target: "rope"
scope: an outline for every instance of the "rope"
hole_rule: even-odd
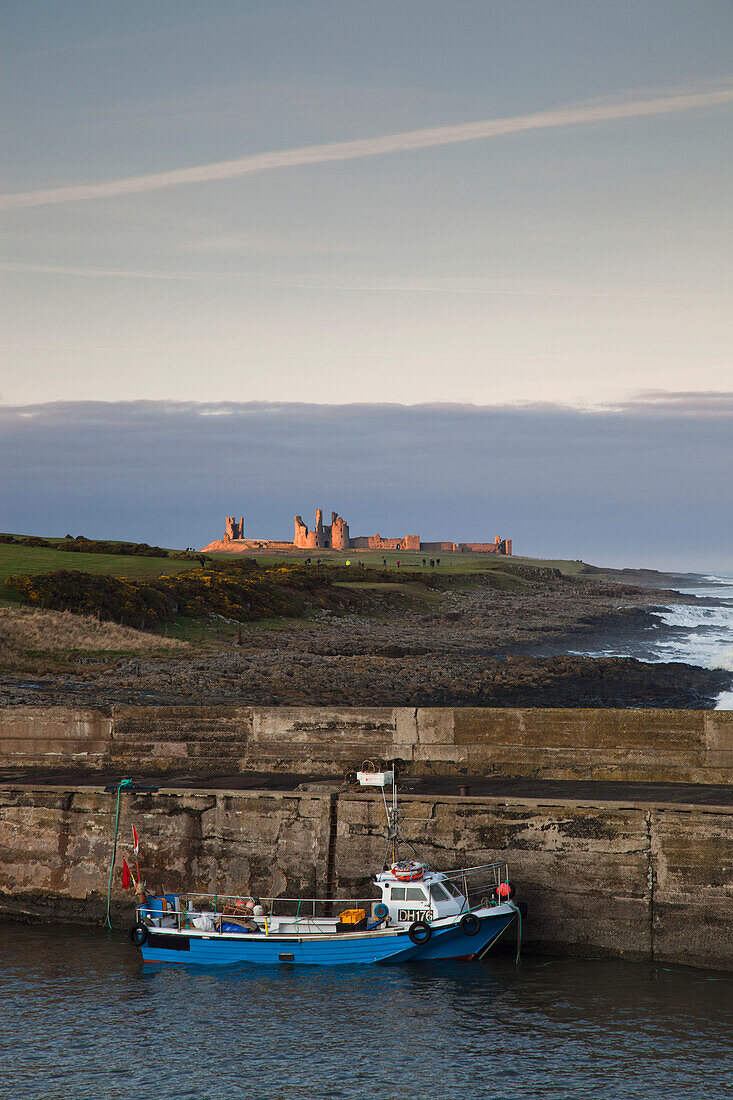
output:
[[[510,902],[516,913],[518,922],[517,929],[517,948],[515,960],[515,965],[519,964],[521,957],[522,922],[522,915],[519,907]]]
[[[119,784],[117,790],[114,841],[112,858],[110,866],[107,895],[107,900],[106,915],[104,923],[109,930],[113,930],[110,918],[111,892],[113,874],[116,857],[118,838],[120,806],[120,796],[123,789],[131,787],[133,783],[133,779],[122,779]]]

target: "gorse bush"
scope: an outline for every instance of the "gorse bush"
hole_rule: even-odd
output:
[[[144,629],[154,628],[180,615],[198,619],[214,613],[242,622],[265,618],[301,616],[307,608],[348,608],[360,602],[352,591],[333,587],[337,581],[366,582],[395,580],[394,574],[384,570],[355,570],[346,566],[315,566],[302,563],[284,563],[262,566],[252,558],[234,561],[215,561],[186,573],[147,580],[89,574],[71,569],[36,575],[15,574],[4,582],[28,603],[54,610],[67,610]],[[423,583],[433,585],[433,578],[425,578]]]
[[[11,575],[4,583],[19,594],[26,602],[56,611],[70,610],[77,613],[93,615],[101,619],[142,628],[151,628],[175,616],[174,606],[152,583],[138,582],[124,578],[89,574],[71,570],[63,570],[39,575]]]

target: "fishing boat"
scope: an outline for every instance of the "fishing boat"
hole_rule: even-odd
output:
[[[332,965],[383,964],[483,958],[512,924],[516,924],[518,945],[523,907],[515,903],[506,863],[494,863],[447,871],[434,870],[419,858],[399,859],[399,811],[394,770],[367,770],[356,773],[360,785],[381,790],[387,818],[387,849],[383,870],[370,876],[376,896],[364,899],[305,898],[224,896],[191,892],[139,897],[135,923],[130,930],[130,941],[139,949],[144,963],[225,966],[244,964],[311,964]],[[392,791],[391,806],[384,790]]]

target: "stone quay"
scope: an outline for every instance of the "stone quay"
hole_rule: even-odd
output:
[[[637,959],[733,972],[733,713],[708,711],[443,708],[185,707],[118,707],[94,709],[10,707],[0,711],[0,915],[8,919],[99,922],[104,914],[116,801],[103,787],[127,775],[159,786],[155,793],[122,796],[121,836],[126,844],[133,822],[141,836],[141,869],[150,888],[189,889],[225,894],[365,896],[369,871],[380,868],[384,854],[383,810],[373,795],[356,790],[344,777],[365,761],[401,760],[405,832],[428,862],[439,868],[507,860],[518,897],[529,904],[523,944],[528,952]],[[112,916],[120,927],[132,921],[132,901],[115,873]]]

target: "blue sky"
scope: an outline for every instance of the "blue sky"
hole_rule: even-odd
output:
[[[519,434],[530,430],[538,404],[556,410],[546,422],[546,456],[562,453],[568,409],[593,426],[580,467],[593,468],[601,432],[605,460],[624,469],[624,418],[640,394],[731,392],[733,4],[671,1],[383,2],[126,2],[8,0],[4,14],[3,298],[1,399],[12,409],[58,402],[108,402],[127,426],[126,401],[156,402],[161,424],[170,426],[171,404],[244,404],[415,406],[430,439],[430,405],[486,406],[486,417],[525,410]],[[525,522],[528,514],[494,509],[488,532],[470,527],[475,511],[468,497],[455,536],[479,538]],[[237,467],[227,470],[219,509],[243,511],[275,521],[252,497],[237,504]],[[34,524],[15,508],[28,482],[22,470],[8,487],[6,528]],[[649,487],[662,483],[667,458],[651,448]],[[705,418],[697,405],[685,416],[697,418],[703,458],[692,467],[706,470]],[[93,524],[71,492],[63,497],[91,535]],[[347,502],[372,523],[374,508],[346,493]],[[497,481],[489,454],[483,452],[482,484]],[[465,445],[462,464],[477,471],[476,444]],[[153,523],[160,502],[150,504],[150,540],[167,541]],[[553,533],[548,519],[544,536],[559,547],[568,523]],[[658,545],[668,545],[668,522],[659,517]],[[476,123],[482,136],[465,141],[465,126]],[[315,484],[308,499],[330,508]],[[590,492],[572,481],[579,507]],[[68,474],[71,486],[84,484],[84,470]],[[209,535],[213,514],[196,529]],[[48,414],[62,432],[56,404]],[[196,169],[195,182],[175,174]]]

